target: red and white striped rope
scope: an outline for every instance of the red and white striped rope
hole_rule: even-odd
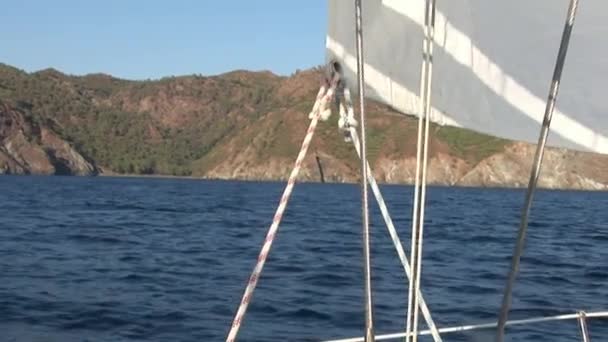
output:
[[[301,168],[301,165],[305,157],[316,128],[320,115],[327,107],[334,95],[339,79],[335,77],[329,86],[323,85],[320,89],[313,107],[313,116],[299,153],[296,160],[295,165],[291,173],[277,209],[272,223],[267,234],[256,264],[250,277],[242,299],[227,338],[225,342],[234,342],[238,333],[240,327],[265,263],[281,221],[296,180]]]

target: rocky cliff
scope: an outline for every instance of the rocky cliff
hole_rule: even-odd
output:
[[[105,75],[70,76],[51,69],[30,74],[0,63],[0,173],[16,173],[89,175],[97,172],[115,174],[154,174],[226,179],[285,180],[288,176],[309,122],[307,115],[314,101],[320,78],[319,70],[306,70],[285,78],[268,72],[237,71],[210,77],[195,75],[167,78],[151,81],[128,81]],[[527,183],[535,146],[500,139],[457,128],[431,125],[429,183],[440,185],[518,187]],[[378,103],[370,103],[367,109],[369,160],[379,181],[389,183],[412,183],[414,178],[416,131],[416,118],[401,115]],[[546,188],[602,190],[608,188],[608,156],[554,149],[548,149],[539,185]],[[327,182],[354,182],[358,180],[359,164],[352,146],[344,142],[337,129],[336,114],[329,121],[320,123],[301,173],[300,180],[319,181],[316,157],[321,161]]]
[[[96,168],[81,155],[67,142],[49,128],[35,121],[31,116],[0,101],[0,174],[48,174],[71,175],[92,175],[96,173]]]

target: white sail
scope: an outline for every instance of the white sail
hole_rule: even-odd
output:
[[[435,27],[434,65],[431,120],[437,123],[461,127],[504,138],[537,143],[546,100],[568,7],[569,0],[438,0]],[[603,83],[608,76],[608,3],[604,0],[581,1],[571,40],[556,108],[547,145],[608,154],[608,90]],[[363,26],[366,87],[369,97],[382,102],[405,114],[418,114],[419,92],[425,0],[363,0]],[[329,20],[326,42],[327,60],[338,60],[352,90],[356,89],[356,62],[354,20],[354,0],[329,0]]]

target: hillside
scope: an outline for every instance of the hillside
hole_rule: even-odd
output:
[[[152,81],[129,81],[102,74],[71,76],[52,69],[28,73],[0,63],[0,173],[67,174],[79,175],[108,174],[154,174],[226,179],[283,180],[288,176],[308,123],[307,115],[314,101],[320,75],[317,69],[299,72],[289,77],[281,77],[268,72],[237,71],[209,77],[195,75],[165,78]],[[457,128],[432,126],[429,175],[432,184],[478,186],[521,186],[527,183],[534,146],[503,140]],[[390,183],[411,183],[414,177],[416,130],[416,119],[401,115],[384,106],[371,102],[368,109],[368,141],[370,160],[378,180]],[[343,141],[337,129],[337,114],[320,124],[299,179],[317,181],[319,177],[315,156],[320,158],[327,181],[357,182],[359,165],[352,147]],[[608,167],[608,156],[551,149],[547,153],[540,185],[549,188],[607,189],[608,175],[602,171]]]

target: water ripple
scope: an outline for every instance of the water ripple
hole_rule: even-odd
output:
[[[220,341],[224,339],[262,244],[284,184],[198,181],[169,179],[44,177],[0,177],[0,341]],[[363,300],[359,192],[357,185],[298,184],[252,301],[238,341],[318,341],[323,339],[358,336],[363,330]],[[438,326],[495,321],[519,221],[522,196],[521,190],[430,188],[424,248],[423,293]],[[514,295],[512,318],[607,309],[608,211],[597,209],[608,202],[608,193],[538,191],[533,209],[526,249]],[[377,333],[396,332],[404,329],[408,282],[375,204],[372,208],[372,271]],[[568,341],[579,338],[575,322],[509,328],[509,336],[515,341]],[[408,253],[412,191],[410,187],[382,186],[404,247]],[[449,335],[445,341],[488,341],[493,334],[488,331]],[[592,340],[608,340],[608,325],[605,320],[589,321]]]

